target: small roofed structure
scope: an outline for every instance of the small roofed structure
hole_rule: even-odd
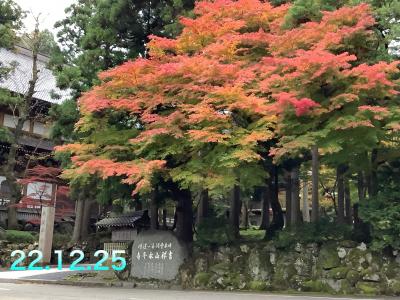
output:
[[[112,235],[112,242],[127,242],[134,241],[139,231],[143,229],[149,228],[150,224],[150,219],[146,210],[131,212],[118,216],[105,218],[97,222],[96,225],[99,229],[107,229],[111,231]]]

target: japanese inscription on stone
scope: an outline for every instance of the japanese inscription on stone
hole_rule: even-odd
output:
[[[165,231],[146,231],[140,233],[135,240],[132,249],[132,267],[131,274],[133,277],[142,278],[166,280],[173,280],[176,276],[178,274],[179,268],[184,261],[186,254],[185,249],[171,232]]]

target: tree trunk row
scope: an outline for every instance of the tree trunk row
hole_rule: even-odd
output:
[[[229,219],[229,223],[232,235],[235,239],[239,237],[239,228],[240,212],[240,208],[241,204],[240,201],[240,189],[238,185],[235,185],[232,192],[230,204]]]

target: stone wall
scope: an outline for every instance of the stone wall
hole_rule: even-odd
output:
[[[21,250],[28,254],[29,252],[38,248],[38,244],[36,243],[32,244],[18,243],[12,243],[5,241],[1,241],[0,239],[0,268],[9,268],[11,265],[11,253],[15,250]],[[30,263],[30,259],[28,256],[24,261],[25,265]]]
[[[335,294],[377,294],[400,295],[400,253],[395,251],[391,253],[375,253],[367,248],[365,244],[357,244],[351,241],[328,243],[323,245],[311,244],[304,245],[298,244],[290,249],[277,249],[272,242],[266,243],[250,243],[227,247],[222,247],[212,250],[195,250],[194,258],[181,269],[180,278],[184,288],[230,290],[255,290],[321,292]]]

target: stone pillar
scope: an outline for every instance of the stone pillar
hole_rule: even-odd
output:
[[[42,208],[41,221],[39,241],[39,251],[41,251],[43,255],[43,259],[42,261],[44,265],[50,263],[52,246],[53,232],[54,227],[55,211],[55,206],[43,206]]]

